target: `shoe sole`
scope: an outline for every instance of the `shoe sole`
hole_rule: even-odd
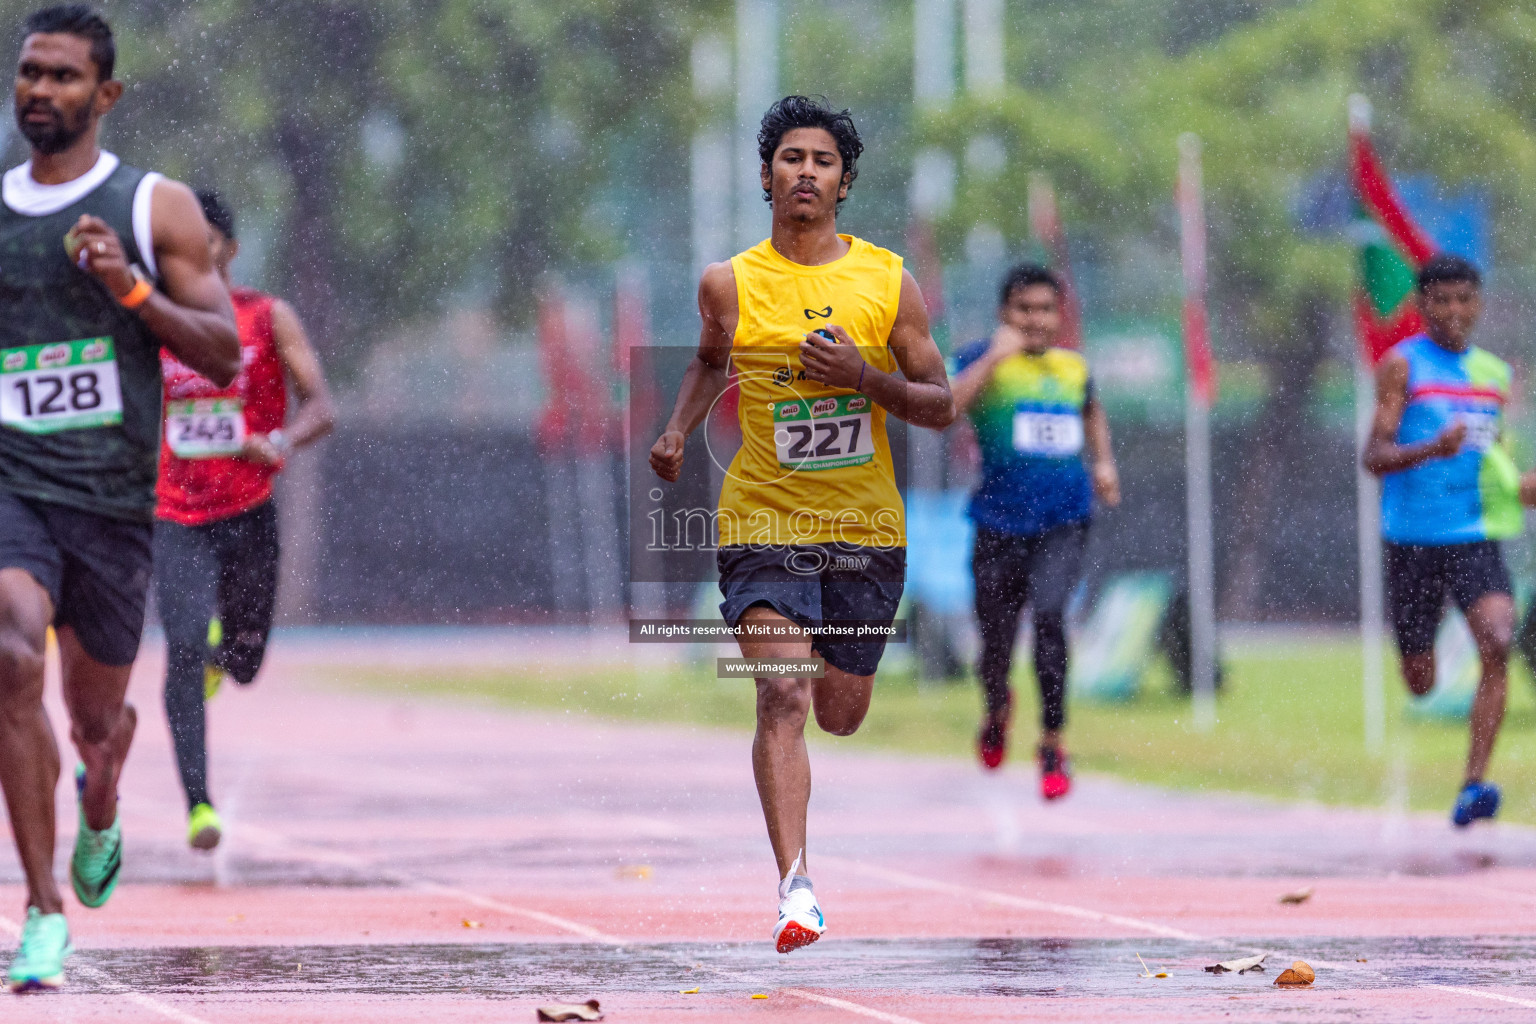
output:
[[[794,922],[789,922],[780,933],[776,941],[776,949],[779,954],[786,954],[814,943],[821,937],[820,933],[804,927]]]
[[[188,840],[191,848],[204,851],[210,851],[217,847],[221,839],[221,830],[215,827],[209,826],[200,830]]]
[[[44,978],[27,978],[20,981],[12,980],[8,982],[8,990],[14,994],[23,994],[31,992],[57,992],[63,987],[65,979],[62,972],[57,975]]]

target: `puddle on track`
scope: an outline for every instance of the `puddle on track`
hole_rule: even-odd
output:
[[[179,947],[79,951],[75,961],[101,970],[111,982],[154,995],[299,995],[311,993],[406,996],[458,991],[485,998],[517,998],[555,993],[661,992],[696,986],[719,995],[791,986],[832,992],[994,997],[1211,996],[1270,990],[1275,973],[1300,958],[1317,968],[1316,989],[1338,991],[1419,987],[1424,985],[1495,986],[1536,999],[1528,965],[1536,958],[1536,939],[1463,938],[1331,939],[1245,940],[1208,948],[1178,941],[987,939],[829,941],[790,957],[778,957],[766,942],[653,944],[616,947],[584,943]],[[1267,974],[1206,974],[1203,965],[1246,954],[1250,948],[1271,950]],[[107,991],[100,976],[78,971],[71,977],[70,992]],[[1169,970],[1169,979],[1141,979],[1137,953],[1153,971]]]

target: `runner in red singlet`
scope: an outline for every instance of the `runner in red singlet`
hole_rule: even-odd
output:
[[[227,674],[243,685],[252,682],[261,664],[274,615],[279,551],[272,483],[289,451],[327,434],[334,424],[333,408],[320,364],[294,311],[281,300],[248,288],[230,288],[242,347],[242,370],[231,386],[220,388],[164,351],[165,431],[162,444],[154,544],[156,595],[168,645],[165,704],[189,811],[188,840],[195,849],[213,849],[221,839],[222,823],[208,795],[205,706]],[[238,249],[233,214],[215,192],[198,192],[208,224],[213,260],[225,282]],[[287,421],[287,388],[291,382],[300,405],[293,421]]]

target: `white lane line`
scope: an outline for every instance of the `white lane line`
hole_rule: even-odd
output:
[[[1432,984],[1428,988],[1517,1005],[1523,1007],[1536,1009],[1536,1000],[1523,999],[1492,992],[1446,985]]]
[[[780,993],[801,999],[811,1001],[871,1019],[883,1021],[887,1024],[923,1024],[914,1019],[890,1013],[845,1000],[799,989],[780,989]]]
[[[239,835],[312,861],[336,864],[371,873],[407,888],[459,900],[480,907],[542,923],[584,938],[611,945],[623,945],[624,940],[578,922],[541,911],[481,896],[461,889],[422,879],[383,867],[363,856],[312,847],[248,822],[242,822],[239,828]]]
[[[457,888],[423,880],[402,878],[402,881],[418,891],[427,892],[462,901],[482,908],[522,917],[552,926],[608,945],[624,945],[624,940],[585,925],[545,912],[506,903]]]
[[[147,1009],[179,1024],[211,1024],[207,1020],[185,1012],[133,989],[113,979],[104,970],[77,963],[69,967],[66,972],[91,978],[100,988],[112,994],[121,996],[141,1007]],[[0,915],[0,929],[14,939],[20,939],[21,929],[18,923]]]
[[[627,945],[628,941],[575,921],[544,912],[503,902],[454,887],[418,878],[380,866],[361,856],[310,847],[266,828],[247,822],[241,825],[239,835],[307,859],[340,864],[368,871],[412,889],[463,901],[472,905],[534,920],[603,944],[618,946]],[[914,1019],[892,1014],[854,1002],[803,990],[779,988],[778,992],[890,1024],[923,1024]],[[711,966],[707,970],[728,980],[754,982],[766,979],[731,974],[723,969]],[[690,958],[673,956],[678,963],[687,967],[693,966]]]
[[[1040,900],[941,881],[840,857],[818,854],[817,859],[822,862],[830,862],[852,871],[910,887],[1036,912],[1116,925],[1125,928],[1159,936],[1192,942],[1210,942],[1206,937],[1147,920],[1108,913],[1072,905]]]

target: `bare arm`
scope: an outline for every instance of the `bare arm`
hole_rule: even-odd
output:
[[[734,273],[730,263],[711,264],[701,277],[698,300],[701,319],[700,339],[697,353],[685,372],[672,414],[650,453],[650,463],[654,472],[667,482],[675,482],[680,477],[685,439],[705,418],[728,384],[728,364],[739,314]]]
[[[1435,458],[1451,457],[1459,451],[1467,431],[1466,423],[1459,421],[1449,426],[1433,439],[1413,445],[1399,445],[1395,440],[1408,399],[1408,366],[1405,358],[1393,355],[1382,361],[1376,376],[1376,402],[1370,433],[1362,459],[1363,468],[1377,476],[1409,469]]]
[[[909,272],[904,271],[897,315],[888,341],[903,377],[886,373],[868,364],[841,326],[828,325],[839,342],[832,342],[817,334],[807,334],[799,349],[807,377],[830,386],[858,390],[898,418],[917,426],[942,429],[954,421],[956,411],[942,357],[931,335],[926,308],[919,287]]]
[[[986,386],[999,364],[1008,357],[1023,351],[1025,338],[1022,332],[1006,324],[1000,324],[994,332],[986,352],[957,375],[952,384],[952,390],[958,414],[964,414],[969,410]]]
[[[335,410],[322,367],[297,314],[288,303],[278,299],[272,305],[272,329],[276,349],[299,402],[298,412],[283,428],[287,448],[295,449],[313,442],[329,433],[335,425]],[[267,436],[253,435],[247,437],[242,457],[252,461],[270,465],[280,464],[284,455]]]
[[[136,311],[150,332],[181,361],[222,388],[232,382],[241,367],[240,347],[230,298],[213,265],[208,243],[208,227],[193,191],[178,182],[162,181],[155,183],[151,200],[151,223],[160,285]],[[131,292],[136,283],[117,233],[101,219],[83,214],[70,233],[82,248],[83,268],[100,280],[119,299]]]
[[[1112,451],[1110,430],[1107,415],[1096,396],[1089,400],[1084,411],[1085,445],[1089,456],[1090,472],[1095,493],[1101,502],[1110,508],[1120,504],[1121,494],[1117,468]]]

